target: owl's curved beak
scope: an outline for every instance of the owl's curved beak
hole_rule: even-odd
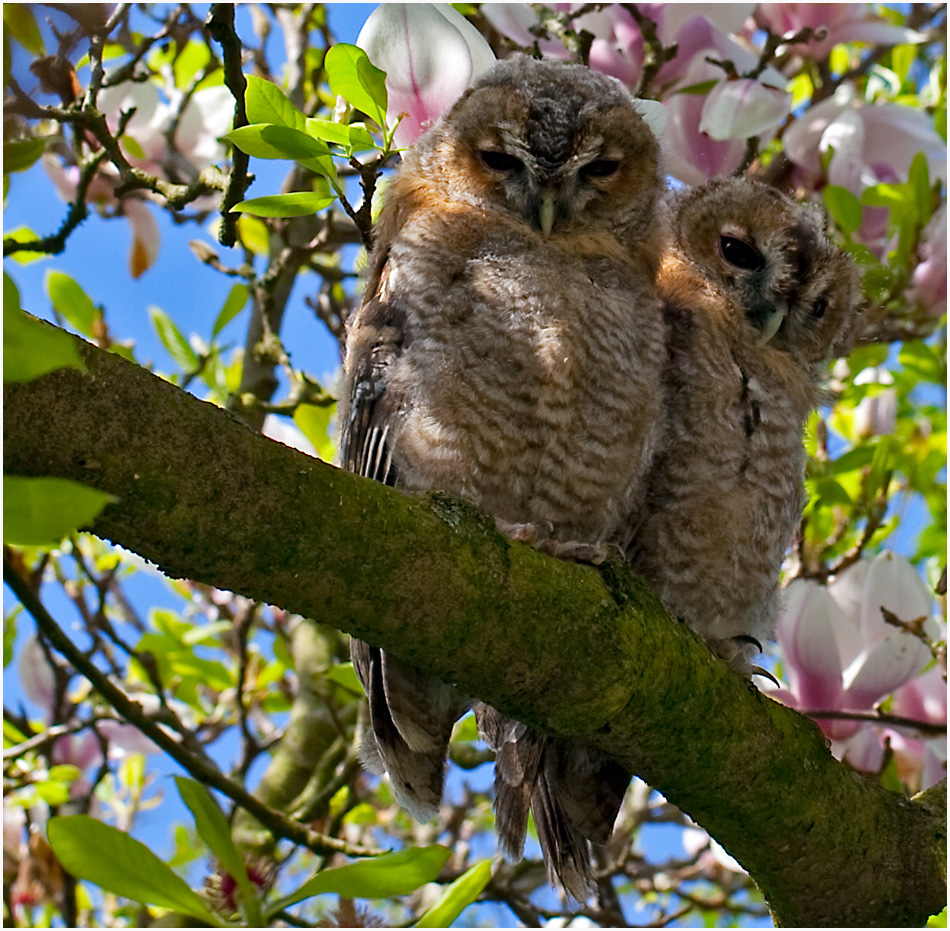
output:
[[[789,311],[788,302],[779,300],[750,309],[748,316],[753,324],[761,331],[756,343],[761,346],[765,345],[776,335]]]

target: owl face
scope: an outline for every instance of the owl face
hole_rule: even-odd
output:
[[[523,58],[499,63],[478,81],[410,154],[430,176],[438,175],[450,199],[504,212],[546,235],[603,227],[619,234],[650,222],[662,183],[658,171],[659,150],[654,136],[637,111],[629,94],[619,82],[583,67]]]
[[[852,261],[826,237],[820,212],[796,203],[773,188],[744,178],[706,184],[678,197],[673,204],[673,234],[675,247],[736,313],[738,327],[755,342],[789,352],[803,362],[816,362],[831,356],[852,315],[858,289]]]

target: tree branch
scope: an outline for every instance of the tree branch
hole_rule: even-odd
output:
[[[834,760],[815,723],[763,695],[709,652],[690,630],[670,620],[646,586],[620,566],[590,567],[558,561],[504,538],[483,513],[440,494],[412,497],[330,466],[255,434],[233,416],[191,396],[117,356],[78,341],[87,371],[60,370],[35,381],[5,386],[4,459],[8,474],[65,476],[107,491],[121,499],[103,511],[91,530],[154,561],[167,575],[194,579],[274,604],[383,646],[521,720],[560,735],[582,736],[612,754],[704,827],[750,872],[782,926],[918,925],[945,905],[945,785],[913,800],[890,793]]]

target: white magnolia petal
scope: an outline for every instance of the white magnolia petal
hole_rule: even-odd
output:
[[[853,709],[870,709],[877,701],[913,679],[931,659],[930,651],[917,637],[899,630],[894,630],[876,644],[867,654],[854,662],[844,673],[844,681],[846,686],[844,700],[846,707]]]
[[[841,621],[840,610],[825,588],[811,581],[795,580],[785,588],[785,606],[777,626],[777,636],[783,652],[784,664],[793,688],[803,707],[818,710],[828,710],[836,707],[842,690],[841,665],[832,625]]]
[[[267,414],[263,424],[262,433],[266,436],[289,447],[294,448],[310,456],[318,458],[318,453],[307,437],[291,422],[285,418],[274,414]]]
[[[661,101],[639,98],[633,98],[634,107],[658,139],[663,136],[669,121],[669,113],[667,108]]]
[[[932,612],[931,598],[921,577],[907,560],[887,550],[879,554],[869,565],[861,611],[861,626],[866,642],[872,643],[896,629],[884,621],[881,608],[885,608],[903,621],[912,621],[922,617],[929,617]]]
[[[823,154],[832,153],[828,171],[828,178],[832,184],[846,188],[858,197],[866,184],[864,151],[865,129],[863,121],[856,111],[848,109],[827,126],[819,141],[819,151]]]
[[[182,115],[175,137],[180,152],[196,167],[200,168],[218,161],[224,157],[225,150],[219,139],[232,128],[234,113],[234,100],[229,90],[223,85],[199,89],[191,97]]]
[[[741,79],[733,81],[721,81],[707,94],[699,129],[715,140],[744,139],[775,130],[790,113],[792,98],[790,94],[772,87],[768,87],[753,79]]]
[[[129,255],[130,272],[133,278],[138,278],[155,263],[160,247],[161,239],[158,224],[150,209],[144,201],[137,198],[127,198],[123,203],[123,212],[127,219],[132,230],[133,240]]]
[[[856,92],[852,85],[845,84],[836,89],[832,97],[811,107],[785,131],[783,138],[785,153],[791,161],[812,172],[818,172],[822,169],[819,148],[822,137],[828,126],[854,105]]]
[[[888,45],[919,44],[927,40],[927,36],[920,32],[902,26],[894,25],[877,20],[858,20],[841,24],[833,31],[833,38],[835,43],[858,41],[870,44]]]
[[[472,63],[472,79],[476,78],[496,63],[496,57],[488,42],[469,20],[451,6],[447,4],[434,4],[435,9],[445,17],[459,32],[468,45]]]
[[[403,116],[396,134],[397,145],[407,146],[448,110],[469,85],[474,70],[469,44],[458,29],[432,4],[410,4],[388,3],[379,5],[368,18],[357,39],[357,45],[365,50],[373,63],[385,72],[389,103],[387,118],[391,124]]]

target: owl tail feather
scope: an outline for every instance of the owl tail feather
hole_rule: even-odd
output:
[[[351,643],[351,654],[355,668],[369,699],[370,727],[361,749],[361,759],[365,767],[378,775],[388,774],[396,801],[418,821],[425,822],[438,812],[443,793],[448,745],[454,723],[469,705],[456,689],[424,674],[378,648],[354,639]]]
[[[604,845],[609,839],[630,778],[629,774],[612,759],[582,742],[549,737],[501,714],[489,706],[478,704],[476,714],[481,735],[496,752],[495,775],[495,797],[496,829],[501,847],[508,859],[517,860],[522,857],[530,807],[533,814],[550,882],[563,888],[580,903],[595,890],[591,844]]]

